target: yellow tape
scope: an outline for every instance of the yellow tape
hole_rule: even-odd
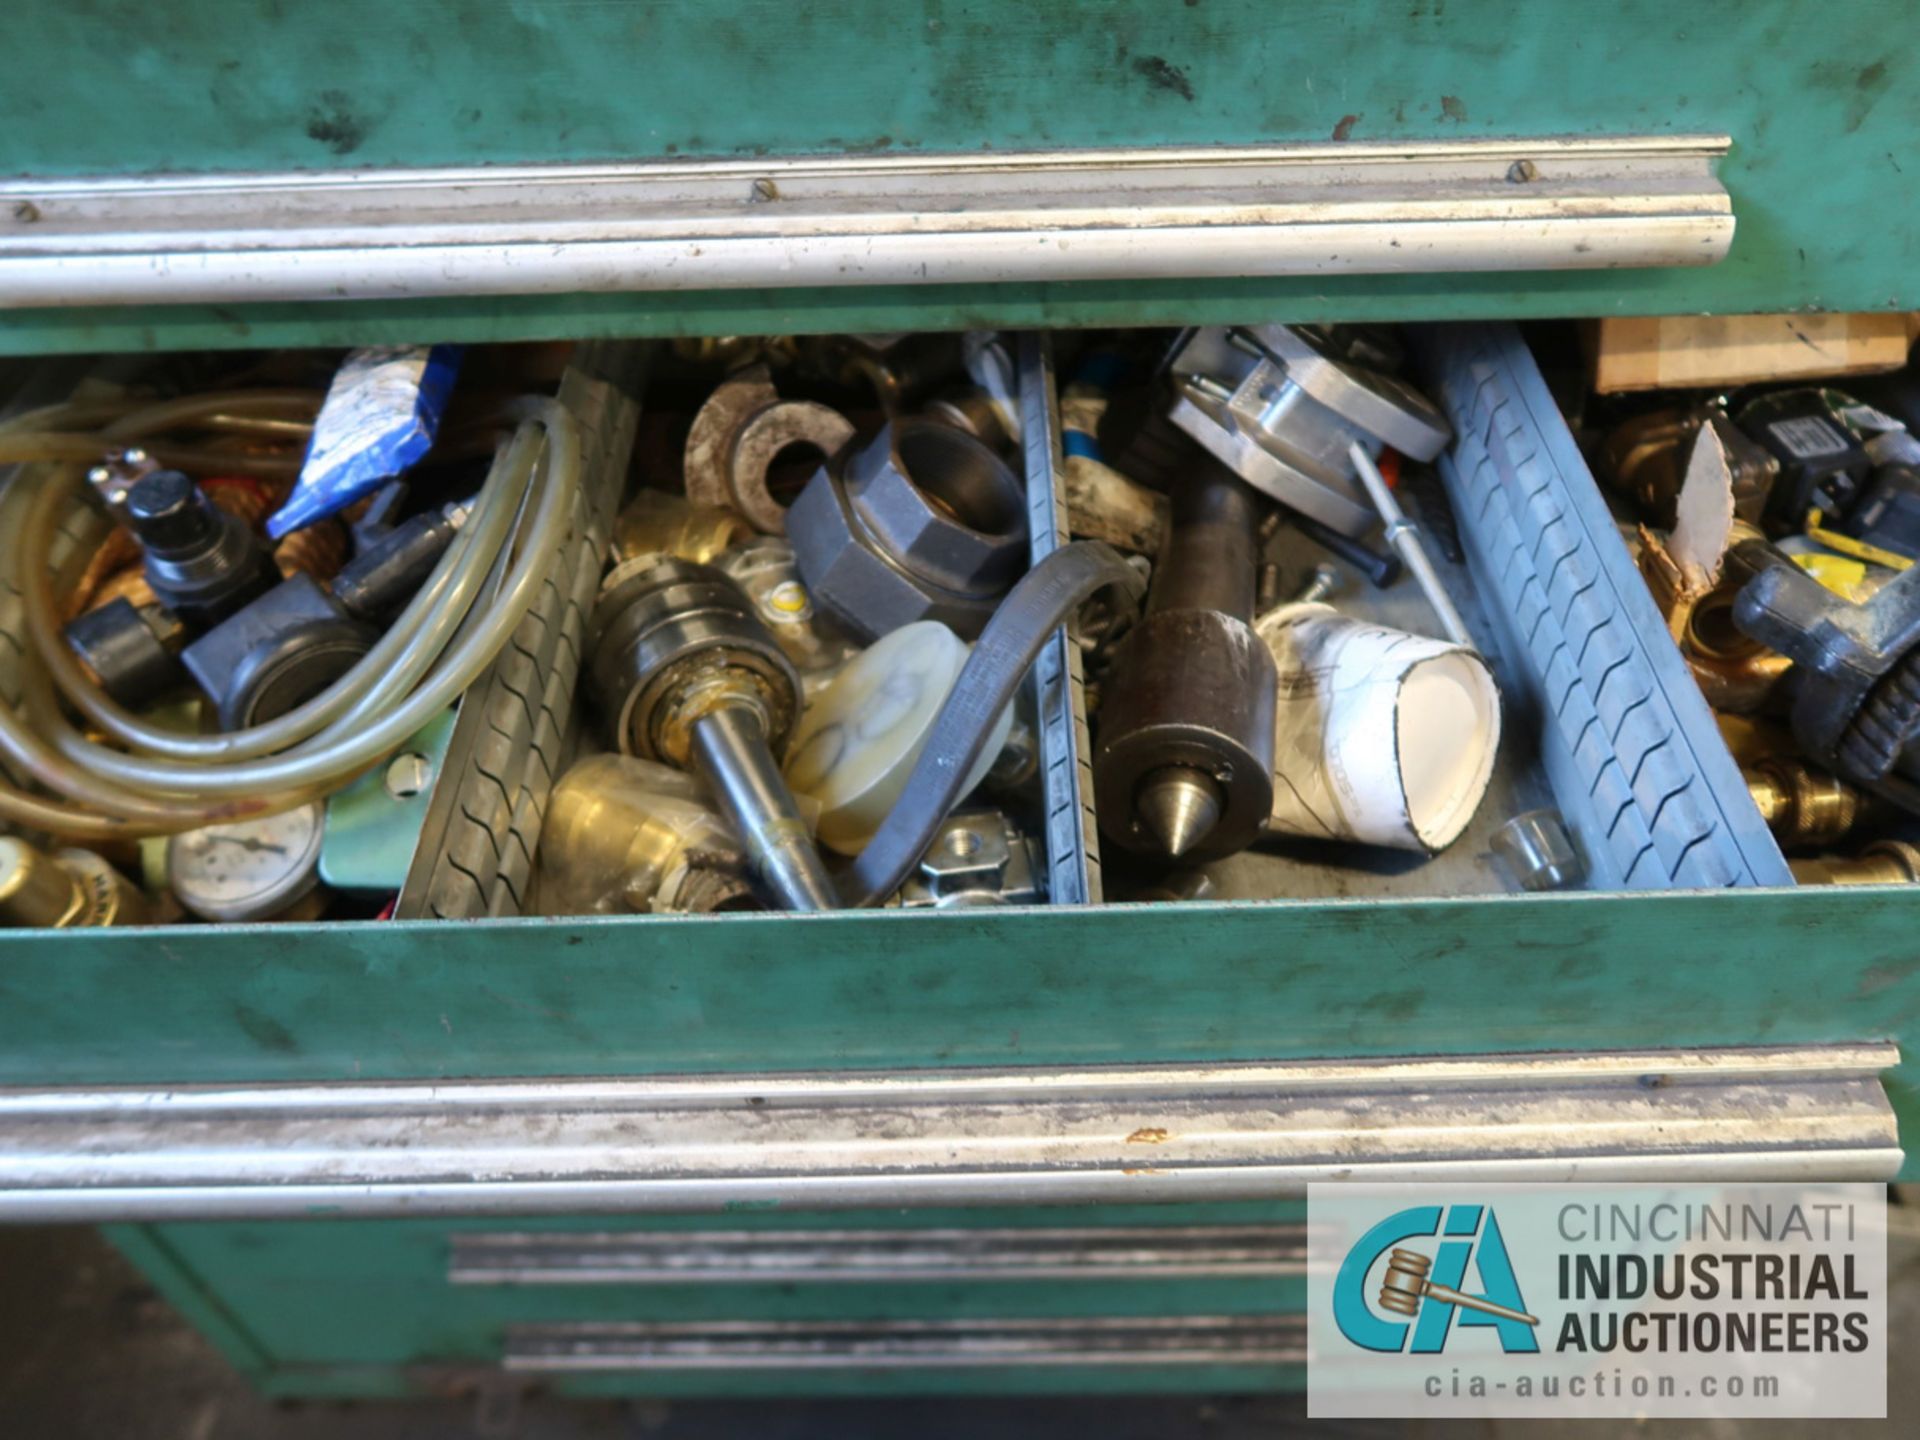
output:
[[[1819,510],[1810,510],[1805,531],[1810,539],[1841,554],[1903,572],[1914,564],[1913,559],[1854,538],[1819,527]]]

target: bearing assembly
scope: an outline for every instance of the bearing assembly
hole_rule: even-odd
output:
[[[590,643],[590,674],[621,751],[701,773],[736,830],[759,881],[781,909],[832,909],[838,897],[778,766],[801,706],[798,675],[736,582],[714,568],[656,554],[624,563],[609,574],[595,606]]]

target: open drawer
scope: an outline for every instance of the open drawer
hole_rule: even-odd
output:
[[[1272,1385],[1295,1373],[1297,1283],[1269,1284],[1296,1214],[1264,1196],[1339,1173],[1828,1176],[1915,1174],[1920,899],[1903,890],[1790,889],[1741,808],[1730,761],[1681,718],[1600,757],[1587,719],[1509,778],[1513,805],[1612,797],[1583,838],[1600,861],[1589,892],[1509,896],[1480,864],[1367,869],[1253,859],[1194,903],[1125,903],[1122,875],[1072,867],[1080,800],[1048,813],[1055,900],[1099,879],[1110,902],[920,914],[441,920],[0,935],[0,1216],[180,1220],[122,1228],[119,1242],[245,1368],[284,1393],[399,1393],[507,1362],[583,1389],[697,1390],[853,1386],[1048,1388]],[[123,27],[33,4],[1,102],[1,342],[7,355],[762,334],[1909,308],[1920,212],[1877,193],[1914,127],[1913,66],[1886,44],[1900,7],[1754,3],[1705,15],[1631,2],[1578,18],[1502,5],[1291,7],[1209,0],[1076,22],[1056,6],[846,7],[834,25],[761,11],[747,29],[698,6],[520,6],[463,12],[456,56],[438,8],[382,9],[379,45],[341,47],[320,14],[204,5],[158,49]],[[1425,373],[1484,453],[1451,461],[1456,492],[1535,457],[1495,454],[1478,368],[1526,388],[1507,340],[1482,336]],[[1508,698],[1559,715],[1555,661],[1495,556],[1479,588],[1483,642],[1516,669]],[[1386,210],[1352,214],[1329,247],[1268,245],[1274,185],[1291,221],[1309,220],[1315,183],[1387,178]],[[938,274],[888,208],[936,189],[992,201]],[[1061,1225],[1154,1229],[1139,1260],[1065,1278],[1034,1259]],[[674,207],[711,182],[712,254],[672,257]],[[687,1230],[712,1232],[691,1282],[634,1279]],[[1064,175],[1092,220],[1026,245]],[[1151,227],[1102,223],[1146,181],[1159,201]],[[1072,729],[1071,651],[1060,647],[1053,717]],[[450,204],[446,246],[394,244]],[[777,212],[789,222],[747,263],[735,241]],[[1548,407],[1519,398],[1549,452],[1566,447]],[[666,253],[703,289],[639,282]],[[1448,217],[1409,258],[1403,230],[1439,205]],[[785,1224],[814,1236],[806,1258],[758,1237]],[[1672,657],[1651,644],[1626,663],[1657,679]],[[896,1288],[822,1274],[835,1255]],[[892,1226],[936,1232],[904,1263]],[[1111,1235],[1074,1245],[1097,1270]],[[1874,216],[1836,241],[1834,216]],[[649,1144],[605,1143],[631,1123]]]
[[[1887,1177],[1903,1164],[1894,1108],[1909,1103],[1896,1042],[1919,1002],[1899,936],[1907,894],[1792,891],[1774,848],[1665,633],[1517,334],[1459,327],[1415,334],[1423,378],[1450,411],[1459,439],[1442,464],[1472,563],[1447,570],[1501,678],[1509,727],[1500,782],[1463,840],[1424,864],[1294,845],[1220,862],[1220,898],[1173,904],[1105,903],[1074,647],[1059,636],[1038,670],[1048,906],[900,913],[414,920],[9,935],[0,940],[9,1089],[0,1094],[0,1213],[19,1219],[149,1219],[723,1210],[741,1204],[817,1207],[1255,1198],[1334,1174],[1527,1174]],[[1585,891],[1521,896],[1488,860],[1485,835],[1505,811],[1556,803],[1591,861]],[[1030,336],[1018,348],[1036,551],[1056,541],[1060,441],[1048,343]],[[525,883],[502,871],[501,900],[469,899],[466,916],[517,904]],[[445,853],[430,816],[415,874]],[[1796,943],[1801,915],[1823,932],[1818,958]],[[438,810],[473,823],[473,806],[435,795]],[[584,394],[587,346],[561,393]]]

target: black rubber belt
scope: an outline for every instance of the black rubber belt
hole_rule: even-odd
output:
[[[1121,591],[1128,604],[1137,606],[1146,590],[1141,575],[1103,542],[1075,541],[1056,550],[1022,577],[998,608],[977,642],[930,733],[925,747],[900,796],[859,858],[840,878],[841,897],[848,908],[876,904],[895,892],[914,867],[961,796],[963,784],[985,747],[999,715],[1006,709],[1049,636],[1091,596],[1111,586]]]

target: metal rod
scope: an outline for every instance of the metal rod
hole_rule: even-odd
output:
[[[1306,1328],[1303,1316],[1258,1314],[1129,1316],[924,1319],[536,1322],[508,1326],[503,1364],[509,1373],[637,1373],[691,1370],[856,1371],[1035,1367],[1297,1366],[1306,1360]]]
[[[0,306],[217,303],[855,285],[1588,269],[1716,263],[1729,251],[1735,227],[1730,197],[1713,170],[1731,142],[1718,135],[1470,140],[1375,146],[1338,142],[1259,148],[1196,147],[576,165],[23,179],[0,182]],[[1510,180],[1523,161],[1532,179]]]
[[[801,911],[835,909],[839,903],[836,890],[789,789],[773,759],[759,714],[745,705],[727,705],[699,718],[692,727],[692,760],[737,831],[756,874],[783,909]]]
[[[1523,1180],[1888,1179],[1903,1163],[1895,1116],[1878,1077],[1901,1058],[1897,1046],[1882,1045],[978,1070],[346,1082],[290,1085],[0,1089],[0,1222],[303,1217],[317,1212],[358,1215],[663,1213],[777,1204],[801,1209],[1269,1199],[1330,1178]]]
[[[1386,589],[1398,581],[1404,568],[1397,555],[1377,553],[1361,541],[1349,537],[1314,517],[1288,507],[1280,507],[1274,514],[1283,514],[1303,535],[1362,573],[1375,588]]]
[[[1465,623],[1446,591],[1426,552],[1418,529],[1404,514],[1371,455],[1357,442],[1349,444],[1348,453],[1356,468],[1356,472],[1385,525],[1385,538],[1414,576],[1450,641],[1467,649],[1477,649]]]

